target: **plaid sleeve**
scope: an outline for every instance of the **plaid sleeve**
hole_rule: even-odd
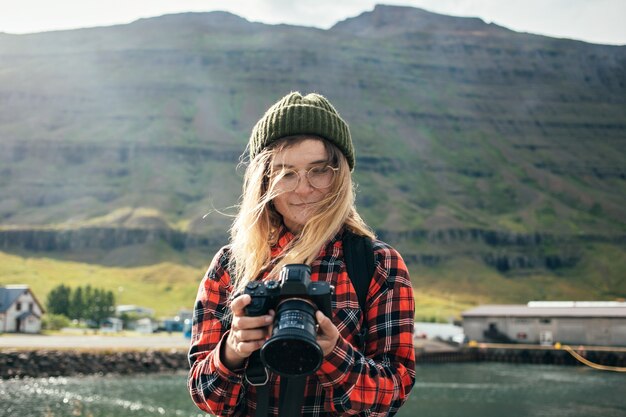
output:
[[[229,416],[233,413],[245,394],[242,382],[243,374],[231,371],[220,361],[220,349],[230,326],[229,318],[227,314],[227,302],[232,288],[228,271],[228,248],[223,248],[215,256],[199,287],[194,307],[191,342],[188,357],[191,367],[188,379],[188,387],[192,398],[196,405],[203,411],[222,416]]]
[[[367,300],[368,306],[365,318],[369,330],[364,353],[360,352],[341,336],[335,348],[325,359],[317,374],[319,380],[326,392],[325,410],[344,415],[354,415],[365,411],[371,416],[381,416],[394,415],[405,401],[415,381],[415,358],[412,336],[414,324],[414,298],[407,268],[401,256],[396,250],[381,242],[375,242],[376,270],[369,288]]]

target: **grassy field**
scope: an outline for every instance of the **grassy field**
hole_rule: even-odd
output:
[[[154,309],[157,316],[174,316],[180,309],[192,309],[198,285],[204,271],[191,267],[170,263],[162,263],[150,266],[129,268],[109,267],[91,264],[43,258],[25,258],[0,252],[0,285],[15,284],[27,284],[41,303],[45,305],[47,295],[50,290],[61,283],[73,287],[89,285],[114,291],[117,304],[134,304]]]
[[[150,266],[129,268],[111,267],[85,263],[44,258],[24,257],[0,252],[0,285],[15,284],[26,284],[31,288],[41,303],[45,304],[47,295],[50,290],[61,283],[73,287],[89,285],[114,291],[117,304],[136,304],[154,309],[157,316],[170,316],[175,314],[181,309],[192,309],[197,287],[204,272],[204,268],[198,268],[171,263],[162,263]],[[452,292],[446,288],[432,288],[420,279],[415,278],[416,319],[428,321],[443,321],[460,317],[460,312],[486,299],[469,294]]]

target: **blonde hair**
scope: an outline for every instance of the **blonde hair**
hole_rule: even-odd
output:
[[[350,168],[345,157],[336,146],[317,136],[299,135],[280,139],[264,149],[250,161],[245,173],[241,201],[238,213],[231,228],[231,268],[235,294],[241,292],[249,282],[254,281],[263,271],[269,271],[270,276],[276,277],[282,266],[292,263],[311,264],[318,255],[323,245],[330,239],[344,226],[357,234],[374,238],[374,234],[356,211],[354,186],[352,180]],[[281,151],[301,142],[306,139],[314,139],[323,141],[331,165],[338,168],[329,192],[325,198],[314,206],[315,212],[295,239],[290,242],[276,259],[271,258],[271,248],[277,244],[280,232],[283,227],[282,218],[273,206],[272,201],[279,193],[270,178],[271,166],[274,158]]]

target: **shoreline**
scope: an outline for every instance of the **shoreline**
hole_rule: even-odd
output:
[[[122,375],[165,372],[188,371],[189,367],[187,355],[189,341],[179,333],[168,334],[120,336],[110,335],[0,335],[0,380],[18,378],[117,374]],[[504,362],[520,364],[547,364],[572,366],[583,366],[590,362],[606,368],[622,368],[626,366],[626,347],[579,346],[573,347],[477,343],[460,346],[454,346],[434,340],[420,340],[415,342],[416,364],[458,363],[463,362]]]
[[[1,349],[0,354],[0,379],[7,379],[31,377],[47,377],[114,374],[125,375],[143,373],[155,373],[188,370],[189,366],[186,351],[177,349],[125,350],[112,351],[107,349],[92,348],[88,350],[26,349]]]

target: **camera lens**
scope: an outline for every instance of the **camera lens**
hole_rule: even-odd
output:
[[[306,300],[292,298],[284,301],[278,306],[272,335],[261,349],[261,358],[265,365],[271,370],[283,376],[303,376],[315,372],[321,364],[323,357],[323,353],[316,340],[316,331],[315,308]]]

